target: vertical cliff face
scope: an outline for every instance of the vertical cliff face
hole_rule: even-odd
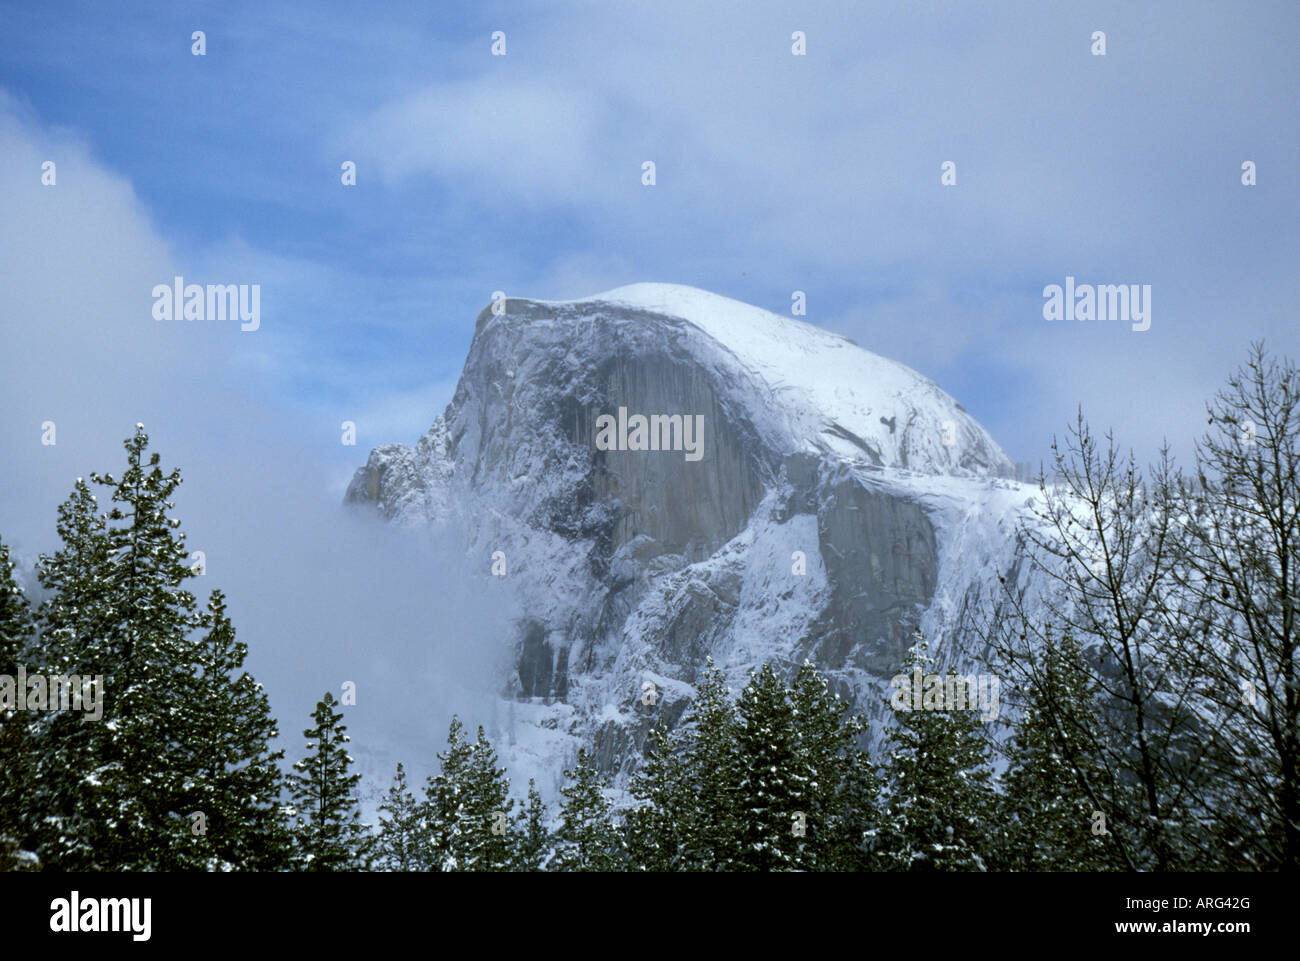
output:
[[[516,717],[595,741],[604,768],[626,772],[649,725],[679,716],[709,656],[738,684],[764,660],[791,668],[808,656],[833,678],[841,692],[875,717],[918,624],[944,648],[956,612],[988,597],[992,554],[1014,554],[1013,523],[1027,494],[1007,479],[1012,466],[991,437],[937,386],[914,372],[817,328],[690,288],[640,284],[578,302],[509,300],[480,314],[468,359],[452,402],[417,445],[376,447],[346,496],[404,524],[454,524],[463,530],[469,560],[490,577],[495,557],[528,614],[518,627],[516,670],[502,681],[503,696],[521,705]],[[641,703],[644,684],[655,684],[654,704]],[[958,663],[970,652],[948,651]]]
[[[879,677],[893,676],[903,662],[920,614],[929,605],[937,583],[937,536],[925,510],[917,502],[856,478],[851,470],[839,466],[820,481],[818,493],[818,546],[834,590],[811,638],[807,656],[828,668],[841,669],[853,658],[854,666]]]

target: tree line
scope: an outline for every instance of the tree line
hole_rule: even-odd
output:
[[[36,571],[46,599],[31,608],[0,542],[0,674],[105,676],[110,694],[100,721],[69,711],[0,710],[0,867],[58,870],[562,871],[1289,870],[1300,864],[1300,698],[1296,630],[1300,376],[1258,344],[1207,408],[1210,430],[1197,445],[1191,471],[1177,469],[1167,451],[1145,472],[1080,418],[1055,453],[1057,484],[1042,483],[1035,520],[1023,526],[1023,563],[1004,573],[1002,602],[966,638],[1009,683],[1010,709],[995,731],[970,710],[901,710],[875,734],[880,756],[868,752],[868,722],[848,708],[811,664],[761,667],[735,697],[710,663],[681,722],[652,730],[627,787],[632,803],[616,811],[591,756],[579,750],[553,812],[532,783],[520,804],[483,728],[473,737],[452,717],[447,742],[418,796],[400,764],[374,826],[363,824],[342,710],[329,693],[316,705],[301,758],[287,770],[267,696],[251,676],[220,590],[201,605],[187,585],[194,575],[170,499],[181,482],[179,470],[164,471],[141,426],[126,442],[126,471],[79,480],[58,512],[59,551],[41,557]],[[901,671],[935,672],[926,640],[918,634]]]

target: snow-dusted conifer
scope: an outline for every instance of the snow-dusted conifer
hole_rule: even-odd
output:
[[[0,707],[0,844],[13,852],[11,856],[16,865],[17,852],[35,839],[30,836],[35,814],[29,800],[35,767],[35,746],[30,713]],[[25,664],[34,628],[32,616],[28,600],[13,574],[14,565],[7,546],[0,540],[0,674],[15,678],[19,664]]]
[[[307,742],[308,755],[295,764],[291,779],[294,804],[297,813],[295,864],[302,871],[363,871],[369,867],[371,839],[360,819],[360,810],[355,791],[361,775],[348,772],[353,762],[346,749],[350,739],[342,722],[343,713],[332,710],[338,702],[327,691],[313,713],[315,725],[303,732]]]
[[[622,841],[613,823],[611,804],[604,794],[600,778],[585,749],[580,749],[574,767],[564,772],[567,783],[560,789],[564,799],[560,813],[560,825],[556,835],[556,848],[553,863],[554,870],[565,872],[605,872],[621,870],[623,866]]]
[[[224,593],[216,589],[202,618],[206,631],[197,646],[197,660],[183,711],[183,740],[166,762],[170,767],[184,769],[187,775],[182,810],[190,818],[189,830],[176,837],[170,868],[194,867],[210,870],[276,870],[288,867],[290,839],[282,800],[284,777],[279,764],[285,752],[270,749],[279,732],[264,690],[244,668],[248,646],[237,640],[234,627],[227,613]]]
[[[993,832],[995,813],[988,762],[991,750],[974,711],[935,709],[900,710],[898,724],[890,731],[891,751],[886,767],[889,796],[878,848],[879,866],[889,870],[918,871],[980,871],[988,869],[982,851]],[[923,676],[931,673],[933,661],[926,652],[926,644],[918,631],[907,668],[909,675],[919,666]]]
[[[548,813],[544,802],[534,783],[530,779],[526,803],[522,806],[516,817],[513,852],[511,864],[511,870],[529,872],[543,870],[551,843],[551,836],[548,826]]]
[[[398,762],[395,777],[384,802],[380,807],[379,831],[376,849],[378,865],[389,872],[406,872],[424,869],[424,858],[427,848],[425,813],[423,805],[417,802],[408,786],[404,766]]]
[[[469,857],[470,838],[467,834],[469,810],[469,780],[473,747],[465,740],[463,725],[454,714],[450,723],[446,749],[437,755],[441,770],[427,779],[425,808],[428,827],[428,849],[424,858],[427,871],[452,871],[467,870],[466,863]]]

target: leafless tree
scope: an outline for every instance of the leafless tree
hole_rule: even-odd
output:
[[[1300,596],[1300,500],[1300,374],[1290,360],[1273,358],[1261,343],[1255,343],[1246,363],[1234,372],[1208,407],[1210,429],[1197,446],[1197,483],[1170,490],[1178,509],[1178,563],[1174,565],[1183,602],[1181,613],[1182,656],[1203,675],[1202,695],[1211,707],[1216,749],[1208,759],[1219,789],[1214,818],[1237,852],[1241,868],[1300,869],[1300,671],[1297,664],[1297,600]]]

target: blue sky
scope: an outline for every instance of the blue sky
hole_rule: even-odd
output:
[[[186,480],[177,502],[192,547],[206,550],[210,586],[221,586],[279,716],[304,719],[321,690],[398,665],[411,696],[369,699],[354,722],[410,739],[409,760],[441,736],[447,710],[487,709],[487,663],[463,639],[507,636],[498,604],[472,600],[462,576],[387,535],[346,525],[338,509],[343,486],[372,445],[415,441],[450,399],[478,314],[494,292],[561,300],[640,281],[684,282],[784,313],[795,289],[807,292],[808,319],[934,378],[988,428],[1015,461],[1040,458],[1078,406],[1147,459],[1165,436],[1185,458],[1208,397],[1256,337],[1295,357],[1300,290],[1298,3],[1233,3],[621,3],[80,3],[0,1],[0,510],[0,534],[25,557],[54,548],[55,509],[80,474],[121,468],[121,441],[139,420]],[[153,320],[151,289],[179,274],[191,282],[261,285],[261,328]],[[1115,321],[1045,322],[1042,289],[1072,274],[1082,283],[1152,285],[1151,330]],[[357,447],[340,444],[341,421],[357,422]],[[357,187],[340,184],[342,161],[357,163]],[[1106,31],[1107,55],[1091,56],[1092,31]],[[657,163],[657,185],[641,185],[642,161]],[[792,31],[805,31],[807,56],[791,55]],[[955,162],[957,186],[941,186],[940,165]],[[507,55],[490,55],[494,30],[506,32]],[[191,55],[192,31],[206,32],[206,56]],[[1244,160],[1257,164],[1257,186],[1241,185]],[[44,161],[57,163],[57,185],[40,184]],[[57,424],[57,445],[41,444],[45,422]]]
[[[357,419],[363,445],[414,439],[450,396],[477,313],[494,290],[544,298],[580,296],[641,279],[689,283],[785,312],[793,289],[808,291],[808,318],[932,376],[983,421],[1016,460],[1039,456],[1079,403],[1100,423],[1115,424],[1143,452],[1194,431],[1203,399],[1256,335],[1294,353],[1297,292],[1296,57],[1300,9],[1295,3],[1221,4],[811,4],[579,3],[315,5],[308,14],[284,4],[57,4],[6,5],[0,15],[0,86],[30,139],[63,133],[84,147],[86,161],[128,185],[176,271],[198,282],[261,283],[265,328],[253,336],[225,330],[231,361],[260,365],[259,399],[334,420]],[[1122,323],[1050,324],[1041,318],[1042,288],[1069,275],[1091,282],[1153,285],[1153,329],[1133,334]],[[358,186],[341,186],[339,164],[358,163]],[[1240,163],[1256,161],[1259,185],[1241,186]],[[1107,31],[1107,56],[1090,55],[1092,30]],[[957,163],[957,187],[939,185],[942,161]],[[657,186],[639,183],[643,159],[656,161]],[[807,56],[791,56],[792,30],[807,33]],[[507,56],[491,56],[491,32],[506,32]],[[206,31],[207,56],[192,56],[190,34]],[[36,180],[10,167],[5,178]]]

